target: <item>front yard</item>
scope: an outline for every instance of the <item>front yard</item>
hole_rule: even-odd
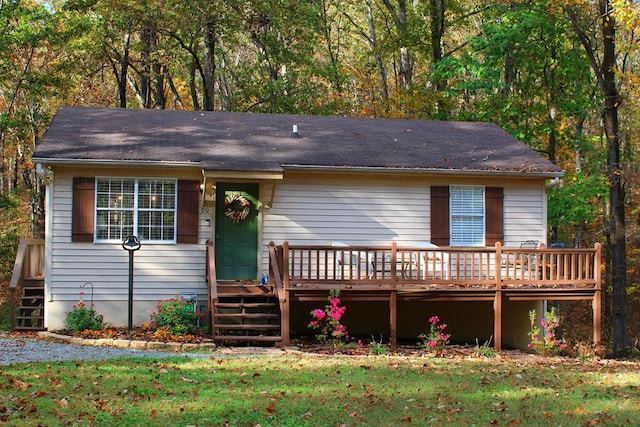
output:
[[[0,371],[0,421],[9,425],[183,425],[292,425],[514,425],[627,425],[640,418],[640,363],[592,359],[587,361],[569,358],[535,356],[522,353],[508,353],[486,358],[467,352],[442,358],[427,356],[333,356],[299,353],[276,357],[262,356],[242,357],[218,353],[196,358],[178,357],[167,359],[122,359],[106,362],[35,363],[3,366]]]

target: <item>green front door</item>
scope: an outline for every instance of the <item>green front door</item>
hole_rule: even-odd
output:
[[[220,280],[244,280],[257,278],[258,246],[258,218],[257,214],[258,184],[234,183],[216,183],[216,210],[215,233],[216,277]]]

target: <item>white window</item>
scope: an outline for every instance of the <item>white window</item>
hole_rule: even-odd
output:
[[[172,179],[165,179],[101,178],[96,178],[96,241],[115,241],[122,242],[128,235],[136,235],[140,241],[149,241],[174,243],[176,239],[176,189],[177,181]]]
[[[483,186],[452,186],[450,189],[450,246],[484,246],[485,240],[485,198]]]

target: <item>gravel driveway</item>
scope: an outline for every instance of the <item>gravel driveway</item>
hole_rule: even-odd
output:
[[[214,352],[177,352],[157,350],[149,350],[130,348],[123,348],[111,346],[100,346],[84,345],[62,342],[58,342],[30,337],[20,337],[10,336],[5,333],[0,332],[0,366],[23,362],[39,362],[72,360],[76,361],[87,360],[101,360],[128,357],[150,357],[157,358],[181,356],[195,358],[207,358],[250,357],[261,355],[272,357],[280,356],[296,351],[292,348],[288,349],[245,347],[233,347],[229,348],[217,347]]]
[[[124,357],[167,357],[181,355],[178,353],[171,353],[149,350],[128,349],[113,347],[100,347],[52,342],[34,338],[12,337],[0,337],[0,365],[8,365],[13,363],[49,361],[82,360],[100,360]]]

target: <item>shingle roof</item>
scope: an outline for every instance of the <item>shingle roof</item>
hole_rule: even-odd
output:
[[[523,143],[491,123],[455,122],[269,114],[72,107],[62,107],[58,111],[33,155],[34,161],[43,163],[144,162],[191,163],[206,170],[247,171],[280,171],[292,166],[443,171],[463,171],[559,176],[563,171]],[[293,124],[297,126],[299,137],[292,135]]]

